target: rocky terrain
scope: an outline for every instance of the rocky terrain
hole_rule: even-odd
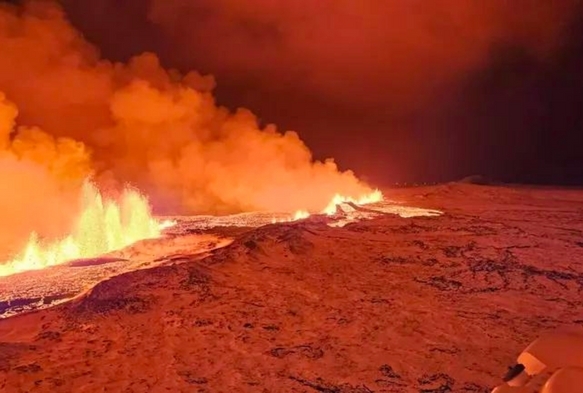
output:
[[[230,243],[232,239],[226,236],[209,234],[201,234],[193,235],[188,232],[175,233],[169,230],[169,234],[164,239],[152,239],[139,242],[123,250],[113,252],[105,256],[96,258],[77,260],[43,269],[24,272],[0,278],[0,319],[10,317],[23,312],[50,307],[73,298],[93,287],[97,283],[120,274],[140,269],[172,263],[176,256],[180,257],[186,251],[191,254],[198,254],[202,257],[212,250]],[[173,230],[181,231],[183,226],[178,226]]]
[[[332,228],[321,218],[232,231],[233,243],[203,254],[183,248],[159,266],[118,275],[100,283],[81,296],[52,308],[0,320],[0,392],[306,392],[343,393],[394,392],[438,393],[455,392],[489,392],[522,349],[537,336],[552,329],[583,329],[583,190],[534,189],[453,184],[435,187],[388,190],[387,196],[411,206],[435,209],[445,214],[405,218],[390,213]]]

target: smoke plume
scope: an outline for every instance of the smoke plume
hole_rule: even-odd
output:
[[[541,169],[561,161],[554,175],[581,167],[582,157],[568,162],[560,158],[566,148],[576,154],[573,142],[557,143],[556,131],[572,129],[572,122],[563,120],[576,116],[573,107],[582,105],[573,88],[554,90],[565,80],[579,81],[580,51],[571,44],[581,42],[580,29],[583,11],[581,0],[521,1],[410,0],[387,1],[320,0],[275,1],[271,0],[153,0],[127,7],[114,17],[120,27],[113,32],[87,22],[81,11],[89,12],[103,23],[112,19],[113,0],[103,0],[99,6],[88,0],[65,0],[75,21],[112,56],[124,56],[139,43],[158,48],[164,63],[185,68],[196,64],[198,70],[213,72],[219,82],[216,95],[227,104],[243,103],[261,116],[276,119],[278,123],[300,131],[316,155],[331,154],[341,163],[370,176],[375,182],[452,180],[478,172],[504,180],[532,180]],[[139,40],[136,30],[151,32],[147,40]],[[124,35],[124,44],[112,45],[112,37]],[[540,144],[535,149],[525,148],[524,144]],[[561,97],[550,104],[549,96]],[[524,58],[531,64],[524,69]],[[148,17],[152,25],[145,28]]]
[[[16,106],[10,102],[0,92],[0,177],[2,184],[0,191],[0,221],[2,225],[0,231],[0,260],[5,259],[15,252],[19,251],[32,232],[36,232],[39,236],[51,238],[59,236],[68,229],[78,210],[76,192],[83,177],[88,174],[87,157],[81,144],[68,139],[56,139],[36,128],[19,127],[15,128],[14,121],[17,114]]]
[[[290,2],[266,0],[152,0],[148,17],[168,37],[167,45],[174,48],[171,58],[181,64],[197,64],[222,74],[230,74],[238,78],[243,69],[250,74],[255,86],[272,84],[276,90],[286,86],[300,87],[329,101],[372,105],[378,108],[388,100],[400,110],[416,105],[434,89],[461,73],[482,64],[486,60],[490,45],[500,40],[528,46],[542,55],[554,46],[557,33],[561,30],[565,16],[576,6],[576,0],[542,2],[537,0],[512,1],[492,0],[485,3],[459,0],[410,0],[387,2],[372,0],[299,0]]]
[[[298,209],[322,209],[335,193],[358,196],[370,190],[350,172],[340,172],[333,161],[314,162],[310,151],[295,132],[279,132],[273,124],[260,129],[256,117],[245,108],[232,112],[216,104],[212,92],[216,83],[212,77],[193,72],[185,74],[163,68],[155,54],[145,53],[134,57],[124,65],[101,59],[97,49],[90,44],[69,23],[60,7],[50,2],[30,2],[21,7],[0,6],[0,90],[3,94],[0,104],[0,146],[8,157],[2,163],[1,174],[18,165],[27,176],[3,177],[1,203],[21,203],[20,192],[38,196],[39,177],[56,190],[79,183],[86,175],[93,175],[102,186],[115,186],[130,182],[149,196],[158,212],[185,213],[223,213],[247,210],[292,211]],[[18,189],[6,180],[20,184]]]

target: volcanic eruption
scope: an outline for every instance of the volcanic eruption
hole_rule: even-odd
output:
[[[0,61],[0,172],[2,179],[0,219],[4,224],[0,237],[0,256],[11,261],[0,270],[3,274],[51,265],[73,258],[98,255],[142,239],[159,235],[159,224],[152,216],[149,205],[159,214],[222,214],[248,211],[289,212],[291,219],[305,218],[311,212],[332,211],[339,201],[380,201],[383,195],[361,181],[350,171],[340,171],[333,160],[315,161],[309,149],[294,131],[279,132],[275,125],[259,126],[257,118],[248,110],[240,108],[233,112],[216,104],[212,93],[215,83],[212,76],[204,76],[194,71],[184,75],[175,70],[163,68],[155,54],[147,53],[132,58],[126,65],[101,59],[97,50],[70,25],[59,6],[51,2],[29,2],[21,8],[0,5],[0,47],[4,48]],[[104,202],[103,192],[117,196]],[[138,191],[123,191],[128,183]],[[96,186],[87,185],[90,177]]]
[[[583,330],[583,191],[574,189],[540,188],[495,183],[505,180],[474,169],[486,167],[523,172],[494,150],[540,153],[562,137],[561,124],[580,132],[580,64],[570,54],[571,20],[581,1],[471,2],[460,0],[393,1],[153,0],[138,2],[111,0],[0,1],[0,342],[0,392],[344,392],[486,392],[504,383],[542,382],[554,360],[525,346],[551,329]],[[376,185],[393,183],[401,170],[407,187],[391,186],[389,199],[354,175],[365,172]],[[526,141],[511,132],[537,125],[554,134]],[[493,180],[443,183],[468,170]],[[359,169],[356,173],[341,170],[332,159],[315,159],[325,152]],[[575,96],[546,94],[556,82],[577,91]],[[285,131],[263,121],[267,117],[305,134]],[[568,67],[573,71],[557,79],[546,77]],[[439,183],[424,186],[416,171]],[[564,360],[551,339],[551,352]],[[489,137],[489,133],[507,134],[502,140]],[[508,365],[514,365],[503,381],[499,380]],[[234,105],[240,101],[259,115]],[[137,55],[145,46],[155,52]]]
[[[68,261],[73,259],[95,257],[113,250],[119,249],[140,240],[159,236],[163,227],[170,224],[166,222],[158,222],[151,215],[150,207],[146,198],[136,190],[124,189],[119,201],[104,200],[98,189],[91,182],[86,182],[82,188],[81,211],[74,225],[72,233],[65,238],[52,242],[40,242],[37,234],[33,232],[30,237],[24,251],[14,259],[0,265],[0,277],[28,270],[39,269]]]

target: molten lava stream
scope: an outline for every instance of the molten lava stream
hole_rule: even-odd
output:
[[[360,206],[380,202],[384,200],[384,196],[380,190],[376,189],[374,191],[356,198],[349,197],[339,194],[335,194],[326,207],[319,213],[330,216],[336,214],[338,206],[344,203],[353,203]],[[288,220],[282,220],[278,222],[296,221],[308,218],[311,214],[306,210],[299,210]],[[277,220],[273,220],[273,223],[277,223]]]
[[[377,189],[368,194],[362,196],[358,198],[354,198],[348,197],[338,194],[337,193],[322,212],[324,214],[328,215],[332,215],[336,213],[337,206],[346,203],[353,203],[357,205],[363,205],[380,202],[384,200],[384,197],[381,191]]]
[[[25,248],[16,258],[5,263],[0,263],[0,276],[5,276],[29,270],[35,270],[63,263],[74,259],[95,257],[124,247],[143,239],[159,237],[162,229],[169,225],[165,223],[160,223],[153,218],[147,198],[135,190],[128,189],[124,190],[119,201],[105,200],[97,188],[89,182],[85,182],[82,192],[82,211],[71,234],[60,240],[48,243],[41,242],[36,234],[32,234]]]

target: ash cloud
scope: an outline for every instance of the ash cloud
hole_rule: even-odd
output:
[[[314,210],[323,208],[335,193],[358,196],[371,190],[350,172],[340,172],[332,160],[314,161],[310,151],[295,132],[279,132],[273,124],[260,128],[256,117],[246,109],[229,110],[216,104],[213,96],[214,78],[193,71],[185,74],[161,67],[157,54],[142,53],[123,63],[102,59],[98,51],[70,24],[61,8],[53,2],[30,2],[18,7],[0,6],[0,88],[5,98],[2,108],[7,117],[1,128],[6,153],[23,165],[36,164],[60,185],[72,184],[92,174],[102,186],[115,188],[127,182],[132,183],[149,196],[158,212],[179,213],[223,213],[248,210],[291,211],[302,208]],[[10,185],[4,184],[3,190],[10,190]],[[20,125],[33,125],[29,129]]]
[[[581,2],[577,0],[543,1],[533,0],[515,1],[411,0],[387,2],[368,0],[277,1],[263,0],[153,0],[141,2],[63,0],[73,21],[103,50],[106,57],[125,58],[145,47],[157,52],[164,63],[185,70],[194,69],[217,76],[216,96],[227,106],[246,106],[266,119],[299,131],[318,157],[327,154],[378,181],[445,181],[477,172],[505,180],[531,180],[555,164],[554,175],[583,161],[561,162],[560,153],[573,145],[552,136],[551,128],[567,134],[575,126],[561,119],[572,116],[580,98],[562,87],[564,74],[575,75],[580,60],[567,52],[582,38],[569,32],[580,26]],[[570,108],[567,113],[543,113],[552,105]],[[527,74],[516,72],[517,63],[529,61]],[[551,104],[546,97],[559,97]],[[582,90],[580,81],[574,87]]]
[[[68,139],[56,139],[37,128],[20,126],[16,128],[15,121],[18,112],[16,107],[0,92],[0,178],[2,182],[0,193],[0,260],[5,260],[21,250],[33,231],[45,238],[57,238],[67,231],[78,211],[78,201],[76,192],[80,175],[85,174],[87,169],[87,156],[80,144]]]

